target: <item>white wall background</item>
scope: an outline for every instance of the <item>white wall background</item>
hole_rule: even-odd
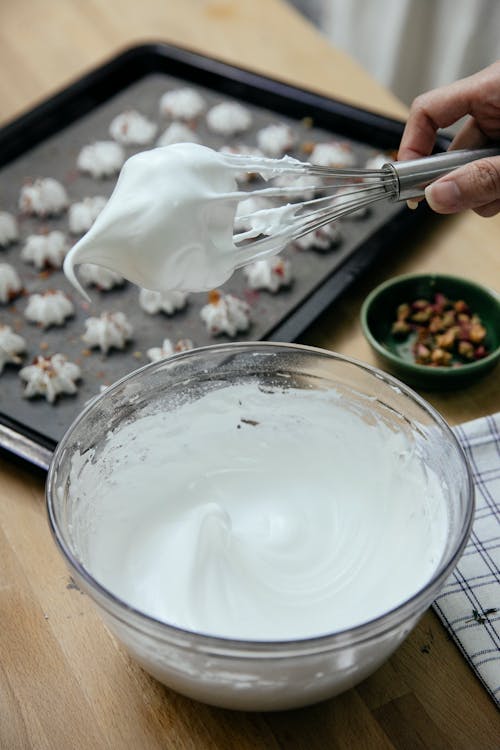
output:
[[[408,104],[420,93],[473,73],[500,58],[500,0],[288,0],[314,22],[333,44],[358,60],[375,78]]]

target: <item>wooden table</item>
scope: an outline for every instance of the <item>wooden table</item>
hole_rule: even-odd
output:
[[[468,749],[488,750],[499,746],[499,726],[495,708],[432,612],[426,614],[418,627],[385,666],[355,689],[321,705],[297,711],[267,715],[233,713],[196,704],[162,687],[128,659],[101,623],[87,597],[71,586],[65,566],[51,539],[45,519],[42,478],[5,460],[0,463],[0,749],[53,748],[60,750],[96,748],[147,750],[151,748],[303,748],[308,750],[333,748]],[[335,49],[282,0],[185,0],[178,2],[115,0],[1,0],[0,9],[0,121],[5,122],[125,47],[146,40],[165,40],[403,119],[406,108],[344,54]],[[446,220],[395,247],[392,257],[363,280],[315,326],[307,341],[373,363],[373,357],[359,329],[358,314],[361,300],[376,283],[392,275],[416,270],[454,272],[491,285],[499,280],[500,217],[487,220],[468,214]],[[463,392],[424,395],[452,424],[499,409],[496,377],[492,376]]]

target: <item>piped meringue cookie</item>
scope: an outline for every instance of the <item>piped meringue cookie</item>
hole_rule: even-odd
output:
[[[208,128],[214,133],[225,136],[229,136],[244,132],[249,129],[252,123],[252,116],[249,110],[245,107],[237,102],[227,101],[215,105],[207,112],[206,119]]]
[[[110,348],[123,349],[128,341],[132,338],[133,332],[133,328],[126,316],[123,312],[104,312],[98,317],[90,317],[85,322],[85,332],[81,339],[91,348],[99,348],[103,354],[107,354]]]
[[[124,150],[120,144],[115,141],[97,141],[82,148],[77,158],[77,167],[80,172],[87,174],[97,179],[107,178],[117,175],[123,165],[126,157]]]
[[[338,246],[342,240],[342,233],[338,222],[332,222],[295,240],[294,244],[298,246],[301,250],[313,250],[323,252],[327,252]]]
[[[65,234],[57,229],[46,234],[41,234],[31,235],[27,237],[25,244],[21,251],[21,259],[28,263],[32,264],[39,270],[46,268],[52,268],[57,269],[61,268],[68,249]]]
[[[4,211],[0,211],[0,249],[5,248],[19,240],[19,234],[18,227],[16,218],[11,213]]]
[[[175,290],[164,292],[155,291],[142,288],[139,293],[139,305],[144,311],[151,315],[161,312],[171,315],[178,311],[183,309],[186,305],[188,296],[186,292]]]
[[[267,156],[274,158],[280,157],[292,149],[296,141],[293,131],[289,126],[283,123],[275,123],[267,126],[258,131],[256,138],[259,149]]]
[[[195,89],[188,87],[184,87],[168,91],[160,98],[159,109],[161,115],[173,119],[183,120],[187,121],[192,120],[199,116],[205,108],[205,99]]]
[[[199,138],[196,132],[189,126],[181,122],[172,122],[165,130],[156,142],[156,146],[160,147],[164,146],[168,146],[173,144],[189,142],[194,143],[199,143]]]
[[[87,286],[94,286],[101,291],[108,291],[118,286],[122,286],[125,282],[125,278],[116,272],[99,265],[93,264],[82,264],[79,269],[81,281]]]
[[[290,261],[275,255],[274,257],[261,259],[243,268],[243,271],[250,289],[257,290],[266,290],[275,293],[281,289],[290,285],[293,279]]]
[[[85,197],[82,201],[71,204],[68,211],[68,224],[70,233],[74,235],[79,235],[88,231],[101,211],[104,207],[107,201],[106,197],[100,196],[94,196],[92,197]]]
[[[349,143],[340,141],[330,141],[332,142],[317,143],[314,147],[310,157],[310,162],[315,165],[320,166],[336,168],[347,168],[356,166],[356,158],[352,147]]]
[[[22,362],[20,355],[26,351],[26,342],[23,337],[13,332],[11,326],[0,324],[0,374],[2,373],[6,364],[11,364],[18,365]]]
[[[22,213],[42,217],[57,216],[64,212],[68,205],[68,196],[65,188],[60,182],[52,178],[38,178],[33,182],[25,184],[21,189],[19,200],[19,208]]]
[[[120,114],[113,119],[109,127],[109,133],[114,140],[123,145],[134,146],[141,146],[151,144],[157,134],[158,126],[142,114],[136,110],[131,109]]]
[[[13,301],[21,292],[23,288],[22,282],[15,268],[11,265],[7,263],[0,263],[0,303],[7,304]]]
[[[38,395],[44,396],[49,403],[54,403],[60,394],[75,394],[77,390],[76,382],[81,378],[81,371],[78,365],[69,361],[65,355],[57,353],[49,357],[37,356],[32,364],[20,369],[19,376],[27,384],[23,394],[27,399]]]
[[[205,324],[209,333],[215,336],[224,333],[230,336],[235,336],[239,332],[247,331],[251,322],[249,305],[244,301],[233,295],[229,294],[221,294],[218,290],[213,290],[209,295],[209,301],[200,311],[200,317]]]
[[[153,347],[147,350],[147,356],[151,362],[159,361],[168,357],[175,353],[189,350],[194,348],[193,342],[189,339],[179,339],[174,346],[170,339],[166,338],[160,347]]]
[[[42,293],[36,293],[29,296],[27,306],[24,313],[27,320],[31,322],[39,324],[43,329],[53,326],[61,326],[65,324],[67,318],[71,317],[74,313],[74,305],[65,293],[60,290],[49,290]]]

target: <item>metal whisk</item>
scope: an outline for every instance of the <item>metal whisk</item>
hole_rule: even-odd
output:
[[[403,201],[423,196],[425,187],[438,178],[449,172],[474,160],[500,155],[500,148],[488,148],[477,150],[455,150],[409,161],[384,164],[381,169],[340,169],[317,166],[290,158],[278,160],[240,155],[225,155],[228,164],[241,172],[260,173],[269,181],[276,177],[311,177],[311,189],[317,196],[307,200],[292,200],[304,194],[304,183],[297,187],[270,186],[242,193],[242,198],[257,196],[274,199],[286,199],[290,202],[285,205],[276,205],[252,212],[239,218],[252,227],[247,231],[234,233],[234,241],[238,249],[238,268],[264,256],[276,254],[287,244],[340,218],[382,200]],[[322,183],[320,187],[314,184],[314,177],[321,178]]]

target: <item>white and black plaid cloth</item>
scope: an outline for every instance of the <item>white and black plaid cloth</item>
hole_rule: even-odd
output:
[[[495,415],[475,420],[458,426],[454,429],[468,459],[473,475],[476,492],[476,510],[471,537],[455,570],[434,603],[434,608],[453,639],[496,703],[500,701],[500,490],[500,412]]]

